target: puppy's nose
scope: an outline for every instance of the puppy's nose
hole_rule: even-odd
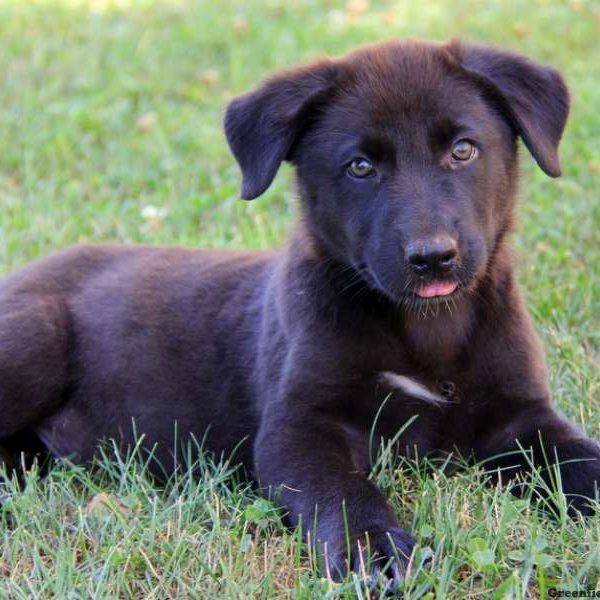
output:
[[[456,240],[448,236],[437,236],[433,238],[417,240],[408,244],[406,248],[407,259],[413,270],[417,273],[422,275],[435,272],[441,274],[449,271],[455,264],[458,254],[458,246]]]

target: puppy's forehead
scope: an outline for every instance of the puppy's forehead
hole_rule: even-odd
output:
[[[363,47],[346,55],[342,60],[359,83],[371,84],[375,81],[392,78],[399,82],[409,82],[422,85],[426,85],[434,79],[443,76],[452,62],[445,46],[432,43],[412,41],[393,41]]]
[[[459,120],[466,115],[471,119],[483,118],[485,114],[485,104],[475,84],[467,78],[450,55],[445,46],[418,42],[391,42],[361,49],[348,55],[341,63],[344,71],[337,103],[346,118],[376,127],[389,127],[409,121],[418,123],[427,120],[444,119]]]

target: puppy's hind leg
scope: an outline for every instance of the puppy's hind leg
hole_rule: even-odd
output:
[[[42,418],[50,414],[62,402],[66,383],[68,356],[68,313],[62,297],[53,294],[13,293],[0,295],[0,443],[3,438],[10,437],[31,427]]]

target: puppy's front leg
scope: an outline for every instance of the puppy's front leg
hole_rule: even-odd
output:
[[[507,479],[518,474],[526,477],[533,466],[539,469],[546,484],[552,489],[557,483],[553,465],[558,466],[562,489],[569,504],[569,511],[572,515],[575,509],[585,515],[592,515],[593,509],[588,501],[597,495],[600,484],[600,446],[560,416],[549,406],[540,406],[539,408],[524,410],[516,414],[476,449],[476,453],[480,459],[486,459],[484,465],[486,470],[501,471],[502,477]]]
[[[475,405],[479,404],[476,437],[473,449],[477,459],[484,460],[486,469],[504,469],[502,476],[504,480],[519,473],[526,477],[533,466],[539,469],[547,484],[552,488],[556,487],[552,464],[558,466],[563,491],[569,503],[571,514],[575,509],[587,515],[594,511],[587,500],[595,498],[600,481],[600,446],[559,414],[552,406],[542,351],[529,318],[517,298],[503,311],[504,319],[489,320],[488,330],[482,328],[481,343],[475,349],[476,362],[474,370],[479,390],[473,390]],[[520,450],[530,451],[528,459]]]
[[[300,407],[290,410],[293,403],[271,407],[260,429],[255,448],[255,465],[261,486],[278,489],[280,503],[288,512],[288,518],[293,526],[301,521],[305,533],[310,531],[312,540],[317,540],[327,574],[338,580],[350,569],[361,573],[363,565],[375,573],[385,568],[385,574],[397,580],[409,560],[414,544],[412,537],[401,528],[381,492],[353,463],[348,441],[341,426],[313,408]]]

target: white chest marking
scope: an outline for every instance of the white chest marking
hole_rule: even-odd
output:
[[[433,404],[447,404],[449,401],[441,395],[433,392],[423,385],[414,379],[388,371],[380,372],[381,380],[393,388],[401,390],[408,395]]]

